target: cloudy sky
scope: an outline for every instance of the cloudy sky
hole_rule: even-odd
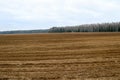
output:
[[[0,31],[13,30],[17,30],[36,29],[46,29],[55,26],[77,25],[84,24],[94,23],[111,22],[119,22],[120,20],[120,0],[0,0]]]

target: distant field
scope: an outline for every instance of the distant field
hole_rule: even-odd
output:
[[[116,32],[112,33],[65,33],[38,34],[32,34],[4,35],[0,35],[0,80],[120,80],[120,33],[114,33]]]

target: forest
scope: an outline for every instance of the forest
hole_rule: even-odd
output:
[[[60,27],[53,27],[49,29],[49,32],[54,32],[52,33],[57,32],[120,32],[120,22],[115,22],[117,23],[114,22],[112,23],[103,23],[99,24],[101,23],[95,24],[86,24],[74,26],[70,26]]]
[[[120,32],[120,22],[113,22],[111,23],[104,23],[90,24],[86,24],[73,26],[69,26],[57,27],[53,27],[49,29],[45,29],[33,30],[24,30],[10,31],[0,31],[0,34],[22,34],[37,33],[55,33],[70,32]]]

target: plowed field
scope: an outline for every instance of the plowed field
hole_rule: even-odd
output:
[[[0,35],[0,80],[120,80],[120,33],[52,33],[50,34],[25,34],[5,35]]]

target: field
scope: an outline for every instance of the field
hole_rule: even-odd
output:
[[[115,33],[110,33],[106,32],[108,33],[61,33],[41,34],[22,34],[4,35],[0,35],[0,80],[120,80],[120,33],[114,32]]]

